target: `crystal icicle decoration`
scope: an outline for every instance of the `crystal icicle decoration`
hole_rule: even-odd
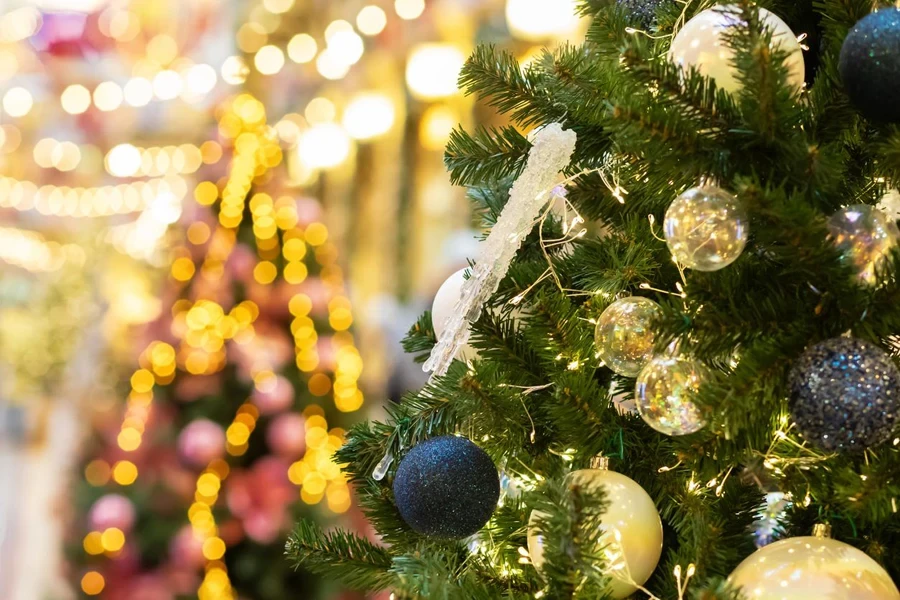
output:
[[[422,369],[432,372],[432,378],[445,374],[458,350],[467,343],[470,333],[469,328],[480,316],[483,306],[497,289],[516,253],[549,199],[558,175],[570,162],[577,136],[573,131],[563,129],[559,123],[551,123],[534,132],[525,169],[512,186],[509,199],[497,222],[484,242],[480,260],[472,270],[472,276],[463,284],[454,315],[447,323],[445,329]]]

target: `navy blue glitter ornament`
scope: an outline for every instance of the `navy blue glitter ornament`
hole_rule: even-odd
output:
[[[889,439],[900,414],[900,372],[888,354],[872,343],[852,338],[833,338],[812,346],[797,360],[790,374],[790,411],[801,435],[815,445],[828,451],[859,451],[876,446]]]
[[[454,539],[463,538],[478,532],[491,517],[499,499],[500,488],[498,471],[491,459],[481,448],[465,438],[453,436],[443,436],[430,439],[413,447],[400,463],[393,484],[395,502],[404,521],[415,531],[430,536]]]
[[[635,25],[643,27],[650,27],[656,22],[657,7],[672,0],[617,0],[617,4],[625,9],[630,21]]]
[[[851,29],[842,46],[839,65],[844,87],[852,103],[868,119],[884,122],[900,122],[900,104],[896,101],[900,90],[900,8],[883,8],[864,17]]]

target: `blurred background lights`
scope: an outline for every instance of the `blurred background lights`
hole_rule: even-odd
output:
[[[395,114],[394,106],[390,99],[383,94],[375,93],[360,93],[345,108],[342,122],[350,136],[358,140],[366,140],[375,138],[388,132],[394,124]]]
[[[107,172],[116,177],[131,177],[138,173],[141,167],[142,158],[141,153],[136,147],[127,143],[116,145],[110,150],[105,159],[105,164]]]
[[[301,161],[313,168],[328,169],[340,165],[349,155],[351,148],[351,141],[347,133],[341,126],[334,123],[321,123],[311,127],[302,134],[298,143],[297,151]]]
[[[93,94],[94,103],[97,108],[102,111],[112,111],[118,108],[122,104],[123,98],[123,93],[121,88],[115,83],[111,81],[107,81],[99,84]]]
[[[179,96],[183,88],[183,83],[181,78],[178,73],[172,70],[164,70],[157,73],[154,77],[152,82],[152,86],[155,96],[161,100],[170,100]]]
[[[323,123],[333,122],[336,117],[336,108],[333,102],[326,98],[322,97],[317,97],[310,101],[305,110],[304,114],[307,120],[311,125],[315,125]]]
[[[258,71],[265,75],[273,75],[279,72],[283,68],[285,61],[284,53],[279,47],[272,45],[268,45],[261,48],[254,57],[254,63]]]
[[[31,93],[23,87],[13,87],[7,91],[3,98],[2,105],[7,114],[13,117],[22,117],[29,113],[33,105],[33,99]]]
[[[45,11],[60,11],[90,13],[96,12],[108,4],[110,0],[32,0],[32,4]]]
[[[335,32],[328,40],[328,50],[334,55],[336,59],[348,65],[352,65],[357,63],[363,55],[364,51],[364,44],[362,38],[355,32],[351,30]]]
[[[511,33],[518,38],[531,41],[537,41],[567,34],[575,30],[578,25],[577,7],[576,0],[507,0],[506,7],[506,20]]]
[[[363,35],[373,36],[377,35],[383,31],[387,23],[387,16],[384,10],[375,5],[369,5],[362,8],[358,14],[356,21],[357,27]]]
[[[328,48],[321,52],[316,60],[316,66],[319,73],[325,78],[331,80],[335,80],[342,79],[349,71],[350,65],[342,61]]]
[[[274,14],[282,14],[288,12],[293,7],[295,0],[263,0],[263,6],[270,12]]]
[[[221,73],[224,81],[231,85],[240,85],[245,81],[249,73],[249,69],[241,56],[229,56],[223,63],[221,69]]]
[[[292,37],[287,47],[288,56],[293,62],[302,64],[312,61],[315,57],[318,50],[316,41],[312,36],[302,33]]]
[[[419,133],[423,146],[429,150],[442,151],[449,140],[452,131],[460,120],[458,116],[449,106],[439,104],[429,107],[426,111],[420,123],[420,129]]]
[[[187,72],[185,76],[186,90],[195,95],[201,96],[208,93],[215,87],[217,80],[217,75],[216,71],[212,66],[205,64],[198,64],[191,67]]]
[[[416,97],[423,100],[437,99],[452,96],[458,92],[457,81],[465,60],[465,55],[459,48],[450,44],[429,43],[419,45],[413,49],[408,61],[406,71],[406,80],[412,94]]]
[[[60,99],[62,107],[67,113],[75,115],[84,113],[90,107],[91,101],[91,93],[87,88],[79,84],[72,84],[67,87],[61,95]]]
[[[408,20],[412,20],[418,18],[424,12],[425,6],[425,0],[395,0],[394,4],[396,13],[401,19]],[[549,2],[552,0],[539,0],[543,2]]]
[[[324,34],[326,42],[330,44],[333,37],[339,33],[344,32],[353,32],[353,27],[347,20],[333,20],[326,28]]]
[[[153,87],[151,83],[148,79],[141,77],[136,77],[129,80],[125,85],[123,91],[124,100],[129,105],[135,107],[141,107],[147,105],[151,100],[153,96]]]

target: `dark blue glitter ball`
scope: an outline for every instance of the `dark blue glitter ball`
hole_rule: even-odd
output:
[[[813,444],[829,451],[859,451],[876,446],[890,437],[900,413],[900,372],[888,354],[872,343],[852,338],[833,338],[820,343],[806,350],[794,365],[790,377],[791,394],[790,405],[791,414],[801,434]]]
[[[617,4],[623,8],[632,24],[644,27],[650,27],[655,23],[657,10],[661,4],[671,2],[671,0],[617,0]]]
[[[852,103],[869,120],[885,122],[900,122],[900,102],[896,101],[900,93],[900,8],[883,8],[864,17],[851,29],[842,46],[839,65],[844,87]]]
[[[393,488],[396,504],[405,522],[417,532],[434,537],[457,539],[469,536],[479,531],[491,517],[499,499],[499,477],[497,468],[485,451],[464,437],[443,436],[430,439],[413,447],[400,463],[393,484]]]

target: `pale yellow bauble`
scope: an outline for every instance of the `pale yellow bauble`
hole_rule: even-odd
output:
[[[669,53],[669,60],[685,68],[693,66],[702,74],[715,79],[718,87],[732,93],[740,88],[735,69],[732,65],[734,51],[727,45],[724,34],[730,28],[741,24],[739,9],[736,5],[720,5],[699,13],[687,23],[674,37]],[[788,80],[798,91],[803,88],[805,79],[805,68],[802,48],[795,35],[783,20],[766,9],[759,8],[760,21],[772,32],[773,43],[787,53],[786,64],[788,71]]]
[[[610,591],[614,599],[625,599],[637,590],[637,586],[645,583],[656,568],[662,553],[663,534],[661,521],[656,507],[652,499],[640,485],[626,476],[606,469],[586,469],[573,472],[569,477],[572,482],[589,489],[599,485],[603,487],[608,506],[602,518],[602,530],[601,543],[624,562],[627,568],[613,570]],[[541,513],[534,510],[529,521],[527,543],[530,556],[535,567],[540,570],[544,562],[544,548],[543,539],[536,529],[536,521]],[[630,574],[631,583],[623,580],[624,573]]]
[[[433,328],[438,339],[446,328],[449,320],[456,311],[456,305],[460,298],[462,286],[466,280],[464,276],[468,266],[452,274],[440,287],[434,298],[431,314]],[[476,349],[467,343],[458,352],[456,358],[464,361],[476,358],[478,354]]]
[[[830,538],[809,536],[788,538],[763,547],[743,561],[729,577],[728,582],[741,589],[748,600],[900,600],[900,593],[889,575],[876,561],[860,550],[842,542]]]

